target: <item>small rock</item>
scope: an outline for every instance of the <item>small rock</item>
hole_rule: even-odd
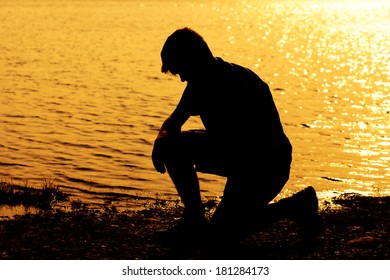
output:
[[[375,237],[369,236],[362,236],[364,237],[360,237],[347,241],[347,245],[356,246],[364,246],[373,244],[377,239]]]

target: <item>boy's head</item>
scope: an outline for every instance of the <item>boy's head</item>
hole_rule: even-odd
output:
[[[189,28],[183,28],[175,31],[173,34],[169,36],[164,45],[161,52],[162,64],[162,72],[165,73],[179,74],[183,80],[182,74],[185,75],[194,69],[200,70],[206,63],[214,58],[213,55],[204,39],[196,32]]]

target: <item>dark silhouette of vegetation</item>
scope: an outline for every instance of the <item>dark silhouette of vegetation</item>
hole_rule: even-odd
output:
[[[28,186],[27,183],[23,186],[18,185],[10,183],[3,181],[0,182],[0,205],[4,205],[15,206],[22,205],[26,207],[34,207],[40,209],[51,209],[56,203],[68,200],[68,195],[61,190],[60,189],[55,180],[43,180],[41,187],[36,187]]]

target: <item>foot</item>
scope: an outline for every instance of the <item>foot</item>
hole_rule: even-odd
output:
[[[322,231],[322,223],[320,218],[318,214],[318,200],[315,191],[313,187],[309,186],[303,190],[293,196],[295,203],[297,206],[297,210],[295,214],[295,218],[297,222],[303,229],[303,236],[304,240],[312,240],[321,235]]]

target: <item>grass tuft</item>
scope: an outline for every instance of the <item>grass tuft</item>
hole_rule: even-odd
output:
[[[44,179],[40,187],[29,186],[27,181],[24,186],[17,185],[9,182],[3,181],[5,180],[0,181],[0,205],[4,205],[15,206],[22,205],[26,207],[35,207],[43,210],[52,209],[55,204],[59,202],[68,201],[68,195],[61,190],[55,179],[51,180]]]

